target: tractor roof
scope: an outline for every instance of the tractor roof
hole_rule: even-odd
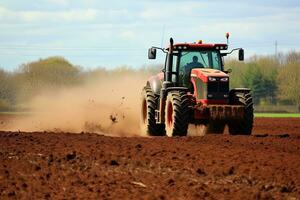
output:
[[[200,42],[196,43],[178,43],[174,44],[174,50],[184,49],[201,50],[206,50],[210,49],[214,50],[227,50],[228,46],[227,44],[208,44]]]

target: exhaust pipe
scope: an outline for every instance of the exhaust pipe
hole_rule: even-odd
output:
[[[172,82],[172,73],[173,57],[173,45],[174,43],[173,38],[170,38],[170,45],[168,55],[168,62],[166,68],[165,76],[165,80],[167,83],[167,84]]]

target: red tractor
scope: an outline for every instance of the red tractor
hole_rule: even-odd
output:
[[[168,48],[151,47],[148,52],[148,59],[155,59],[157,49],[167,54],[163,71],[149,78],[142,92],[141,117],[141,127],[143,132],[151,136],[186,136],[188,131],[188,124],[194,124],[198,128],[199,134],[215,133],[219,134],[223,133],[226,125],[228,125],[229,133],[233,135],[251,135],[253,124],[253,104],[251,94],[251,90],[247,88],[239,88],[229,89],[229,76],[230,70],[224,70],[224,62],[223,57],[238,49],[239,53],[239,60],[244,60],[244,50],[240,48],[227,52],[228,44],[207,44],[200,41],[197,43],[173,43],[172,37]]]

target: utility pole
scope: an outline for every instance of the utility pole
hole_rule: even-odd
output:
[[[275,44],[275,58],[277,58],[277,53],[278,43],[276,39]]]
[[[161,48],[163,48],[164,38],[165,34],[165,30],[166,26],[164,23],[162,31],[161,44]]]

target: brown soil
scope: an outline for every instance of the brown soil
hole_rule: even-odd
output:
[[[156,137],[152,138],[140,137],[109,137],[100,135],[84,133],[80,134],[40,132],[33,133],[11,132],[0,132],[0,199],[14,198],[19,199],[60,199],[64,198],[105,199],[261,199],[300,199],[300,118],[284,119],[259,118],[255,120],[254,136],[209,135],[202,137],[186,137],[178,138]],[[0,122],[8,119],[1,117]]]

